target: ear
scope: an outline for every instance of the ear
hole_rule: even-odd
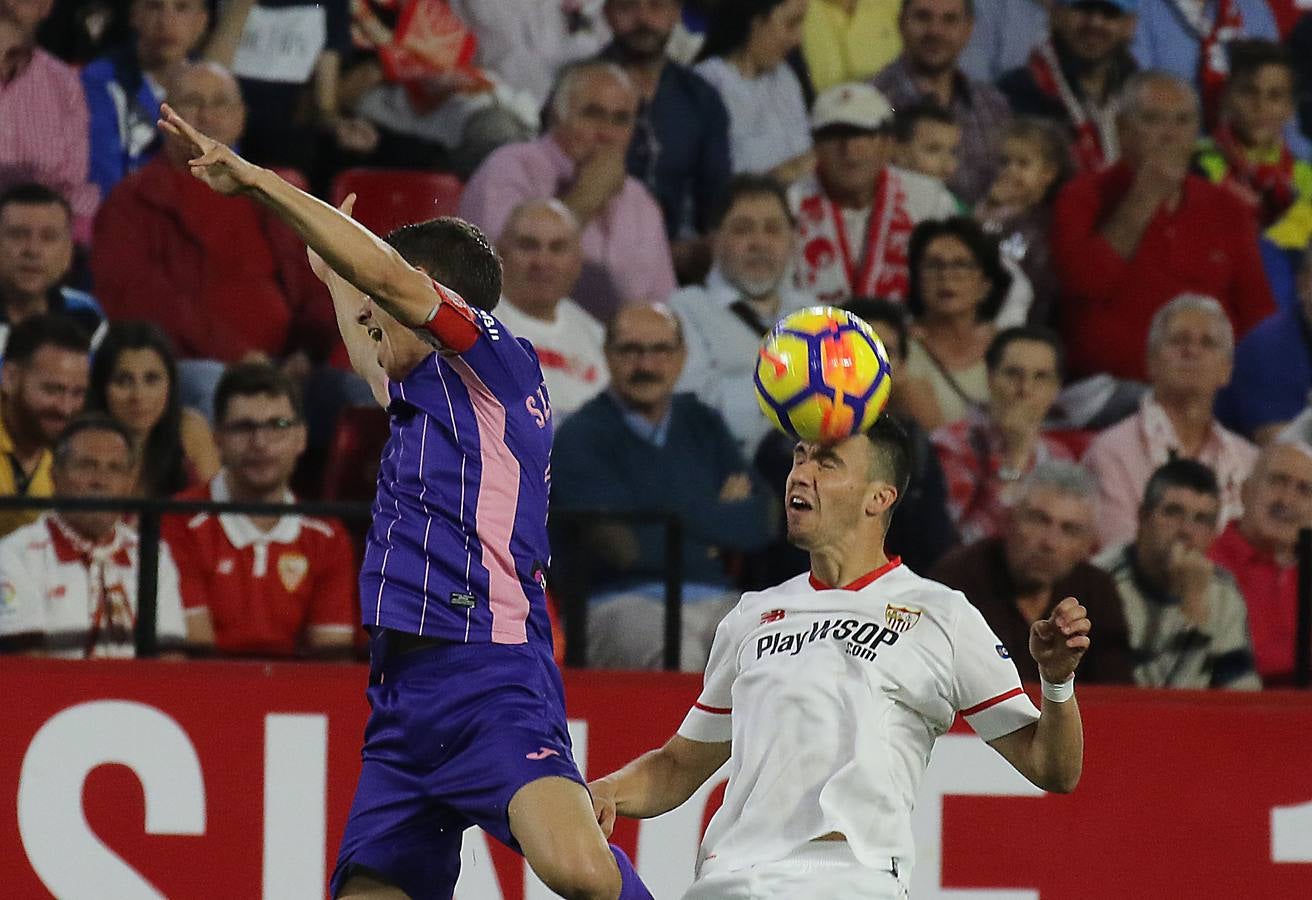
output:
[[[885,515],[892,509],[898,498],[898,492],[896,487],[890,483],[883,481],[876,481],[871,484],[867,492],[864,508],[865,514],[870,517],[880,517]]]

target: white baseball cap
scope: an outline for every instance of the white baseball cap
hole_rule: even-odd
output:
[[[814,104],[811,116],[811,130],[815,132],[831,126],[847,126],[863,130],[878,131],[892,124],[894,111],[887,99],[876,89],[868,84],[857,82],[835,85],[819,95]]]

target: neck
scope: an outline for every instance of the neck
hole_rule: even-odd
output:
[[[31,316],[45,313],[48,309],[48,301],[45,292],[33,292],[10,290],[0,285],[0,305],[11,325],[15,324]]]
[[[842,208],[851,209],[865,209],[871,206],[875,192],[873,184],[859,187],[853,186],[841,186],[832,184],[821,175],[819,179],[823,190],[828,199]]]
[[[752,57],[745,47],[729,55],[724,58],[732,67],[736,69],[746,78],[754,78],[761,74],[764,70]]]
[[[956,68],[947,68],[940,71],[927,71],[917,67],[915,63],[911,62],[911,67],[914,81],[917,87],[924,93],[931,94],[943,107],[950,107],[954,93]]]
[[[8,78],[17,73],[7,71],[9,66],[16,65],[17,60],[9,60],[10,54],[22,54],[29,50],[34,43],[35,35],[28,33],[13,22],[5,19],[0,19],[0,74]]]
[[[166,85],[170,83],[174,75],[185,65],[185,61],[149,63],[141,61],[142,71],[157,84]]]
[[[1109,60],[1104,60],[1092,64],[1077,75],[1077,80],[1084,95],[1100,106],[1108,99],[1111,65]]]
[[[1282,566],[1293,565],[1296,560],[1296,544],[1271,540],[1253,532],[1245,517],[1241,517],[1238,522],[1238,529],[1242,537],[1256,550],[1268,553]]]
[[[954,343],[973,340],[978,323],[973,309],[944,316],[928,315],[922,320],[921,327],[933,340]]]
[[[668,397],[656,403],[651,404],[637,405],[617,396],[618,401],[623,409],[637,415],[654,426],[658,426],[665,417],[671,408],[672,398]]]
[[[84,519],[76,515],[69,516],[61,515],[59,520],[75,535],[93,546],[99,546],[107,543],[113,538],[116,520],[109,520],[107,524],[105,517],[97,515]]]
[[[663,54],[652,59],[627,59],[622,62],[622,66],[634,82],[642,99],[650,101],[655,94],[666,62],[666,58]]]
[[[237,503],[257,503],[280,504],[284,502],[288,487],[285,482],[267,490],[259,490],[251,486],[238,483],[232,476],[232,472],[228,470],[226,479],[230,501]],[[270,531],[277,523],[280,516],[251,516],[250,519],[255,526],[263,531]]]
[[[1015,597],[1015,603],[1018,610],[1028,623],[1032,623],[1044,617],[1051,602],[1051,586],[1046,585],[1018,591]]]
[[[844,587],[890,562],[881,540],[848,540],[844,546],[818,549],[810,552],[811,571],[815,578],[833,587]],[[854,532],[849,537],[856,538]]]
[[[1154,394],[1155,398],[1166,414],[1174,429],[1180,444],[1180,449],[1186,457],[1196,457],[1210,434],[1213,417],[1213,400],[1211,396],[1202,396],[1194,394],[1165,397]]]
[[[781,299],[777,290],[762,296],[756,297],[744,296],[745,301],[764,319],[768,320],[776,317],[779,311]]]

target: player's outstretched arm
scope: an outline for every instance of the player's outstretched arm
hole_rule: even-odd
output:
[[[608,838],[618,814],[632,818],[648,818],[662,814],[681,805],[730,758],[731,742],[711,743],[690,740],[676,734],[661,748],[647,752],[617,771],[589,784],[598,821]]]
[[[189,163],[192,174],[221,194],[245,194],[267,206],[297,232],[309,247],[350,284],[376,301],[397,320],[412,327],[421,327],[431,319],[439,299],[428,276],[405,261],[394,248],[330,205],[292,186],[272,171],[256,166],[195,128],[164,103],[158,125],[167,132],[191,142],[197,154]]]
[[[1091,625],[1085,608],[1072,596],[1061,601],[1049,617],[1032,624],[1029,641],[1030,651],[1038,665],[1043,680],[1053,687],[1045,686],[1039,721],[988,743],[1032,783],[1045,790],[1066,793],[1074,790],[1081,776],[1084,745],[1081,716],[1072,690],[1068,699],[1058,701],[1047,696],[1067,693],[1063,688],[1072,678],[1080,660],[1090,645],[1089,633]]]

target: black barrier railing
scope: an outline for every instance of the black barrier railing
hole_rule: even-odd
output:
[[[282,504],[134,498],[41,498],[10,496],[0,498],[0,510],[113,511],[138,516],[138,565],[137,618],[134,638],[138,658],[158,656],[157,632],[157,586],[161,520],[164,515],[207,513],[215,514],[232,513],[259,516],[297,515],[351,519],[367,518],[372,513],[368,503],[306,502]],[[596,511],[552,512],[552,523],[572,529],[602,519],[637,524],[663,525],[665,560],[664,667],[672,671],[679,668],[682,638],[683,528],[678,517],[662,513]],[[566,637],[566,664],[580,666],[587,665],[587,611],[586,570],[583,580],[575,583],[579,589],[563,591],[561,609]]]
[[[158,655],[157,632],[157,589],[161,520],[166,514],[234,513],[258,516],[281,516],[290,514],[347,519],[369,517],[371,508],[366,504],[311,502],[293,504],[222,502],[214,501],[132,498],[37,498],[22,496],[0,497],[0,510],[38,510],[57,509],[70,512],[117,512],[136,515],[138,519],[138,572],[137,617],[134,637],[137,657],[148,658]]]

